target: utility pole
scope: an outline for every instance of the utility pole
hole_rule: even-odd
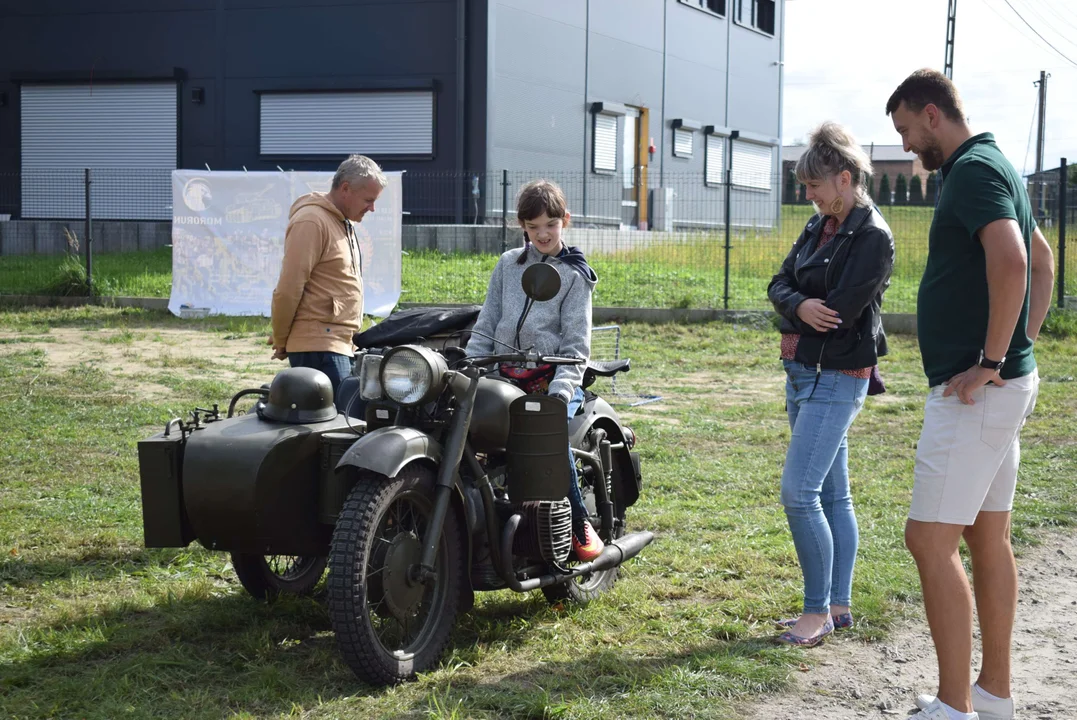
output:
[[[949,0],[948,9],[944,71],[945,76],[952,80],[953,76],[953,64],[954,44],[956,17],[956,6],[957,0]]]
[[[1044,148],[1046,124],[1045,120],[1046,98],[1047,80],[1051,74],[1041,70],[1039,81],[1033,83],[1039,87],[1039,97],[1035,172],[1040,173],[1043,169],[1043,162]]]

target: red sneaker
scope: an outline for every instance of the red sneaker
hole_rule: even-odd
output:
[[[575,533],[573,533],[572,546],[577,558],[581,562],[588,562],[594,560],[601,554],[605,547],[603,542],[588,521],[584,521],[584,535],[586,542],[581,544]]]

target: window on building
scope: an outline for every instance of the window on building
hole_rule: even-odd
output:
[[[754,16],[753,25],[762,32],[773,35],[775,31],[775,0],[754,0]]]
[[[735,4],[734,11],[734,20],[738,23],[752,27],[766,34],[773,35],[775,31],[776,0],[734,0]]]
[[[171,171],[177,167],[178,110],[176,82],[82,83],[74,84],[28,83],[21,85],[21,213],[23,218],[83,218],[86,201],[83,168],[93,169],[93,212],[95,219],[120,220],[171,220]]]
[[[708,133],[705,137],[705,184],[710,186],[723,184],[725,175],[724,156],[726,137]]]
[[[363,92],[310,92],[262,93],[260,108],[260,151],[262,155],[337,156],[353,153],[400,156],[433,156],[434,96],[431,90],[419,91]]]
[[[617,165],[617,116],[604,113],[595,113],[594,118],[593,161],[593,168],[594,172],[612,173],[616,171]]]
[[[726,0],[680,0],[682,3],[693,6],[724,16],[725,14],[725,6]]]
[[[680,127],[674,129],[674,135],[673,154],[677,157],[691,158],[693,154],[693,146],[694,134],[693,130],[686,128]]]
[[[743,187],[770,191],[773,185],[773,148],[768,145],[763,145],[739,140],[733,142],[732,159],[732,177],[733,185]]]

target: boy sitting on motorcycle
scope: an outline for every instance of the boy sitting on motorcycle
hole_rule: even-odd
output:
[[[571,222],[563,190],[551,181],[539,180],[524,185],[517,199],[517,217],[524,234],[524,246],[503,253],[492,274],[484,303],[466,348],[467,356],[489,355],[512,347],[531,348],[543,355],[589,358],[592,321],[592,291],[598,279],[579,248],[564,245],[561,235]],[[558,397],[567,404],[567,417],[572,418],[584,400],[581,384],[585,365],[540,365],[530,369],[502,363],[497,371],[530,394],[544,393]],[[588,514],[580,491],[576,467],[569,450],[571,477],[569,496],[573,519],[573,547],[578,561],[587,562],[599,556],[605,546],[588,520]],[[546,302],[535,303],[517,336],[517,324],[527,300],[521,288],[521,277],[528,266],[540,262],[549,262],[561,275],[561,287],[557,296]]]

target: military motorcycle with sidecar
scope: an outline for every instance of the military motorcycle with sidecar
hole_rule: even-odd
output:
[[[434,350],[423,336],[390,346],[370,347],[359,332],[356,368],[358,395],[336,404],[328,377],[310,368],[289,368],[278,373],[269,386],[237,392],[223,417],[218,405],[169,421],[162,432],[138,443],[146,547],[183,547],[196,540],[208,549],[228,552],[243,587],[255,597],[311,593],[328,565],[327,607],[342,656],[360,679],[377,686],[406,680],[437,665],[459,613],[471,609],[475,591],[541,589],[550,601],[589,602],[613,586],[621,566],[654,539],[650,531],[627,532],[627,512],[642,492],[642,479],[635,435],[610,405],[589,389],[596,378],[629,370],[629,361],[587,362],[584,374],[585,402],[570,421],[560,398],[527,394],[491,370],[501,363],[581,364],[582,359],[544,356],[513,346],[496,355],[469,358],[455,345]],[[607,545],[600,557],[579,563],[572,552],[569,446],[591,523]],[[547,301],[558,293],[561,279],[550,265],[536,263],[521,280],[529,302],[517,326],[522,328],[532,303]],[[237,404],[247,395],[257,398],[252,412],[236,414]],[[362,419],[352,417],[348,407],[362,404]]]

